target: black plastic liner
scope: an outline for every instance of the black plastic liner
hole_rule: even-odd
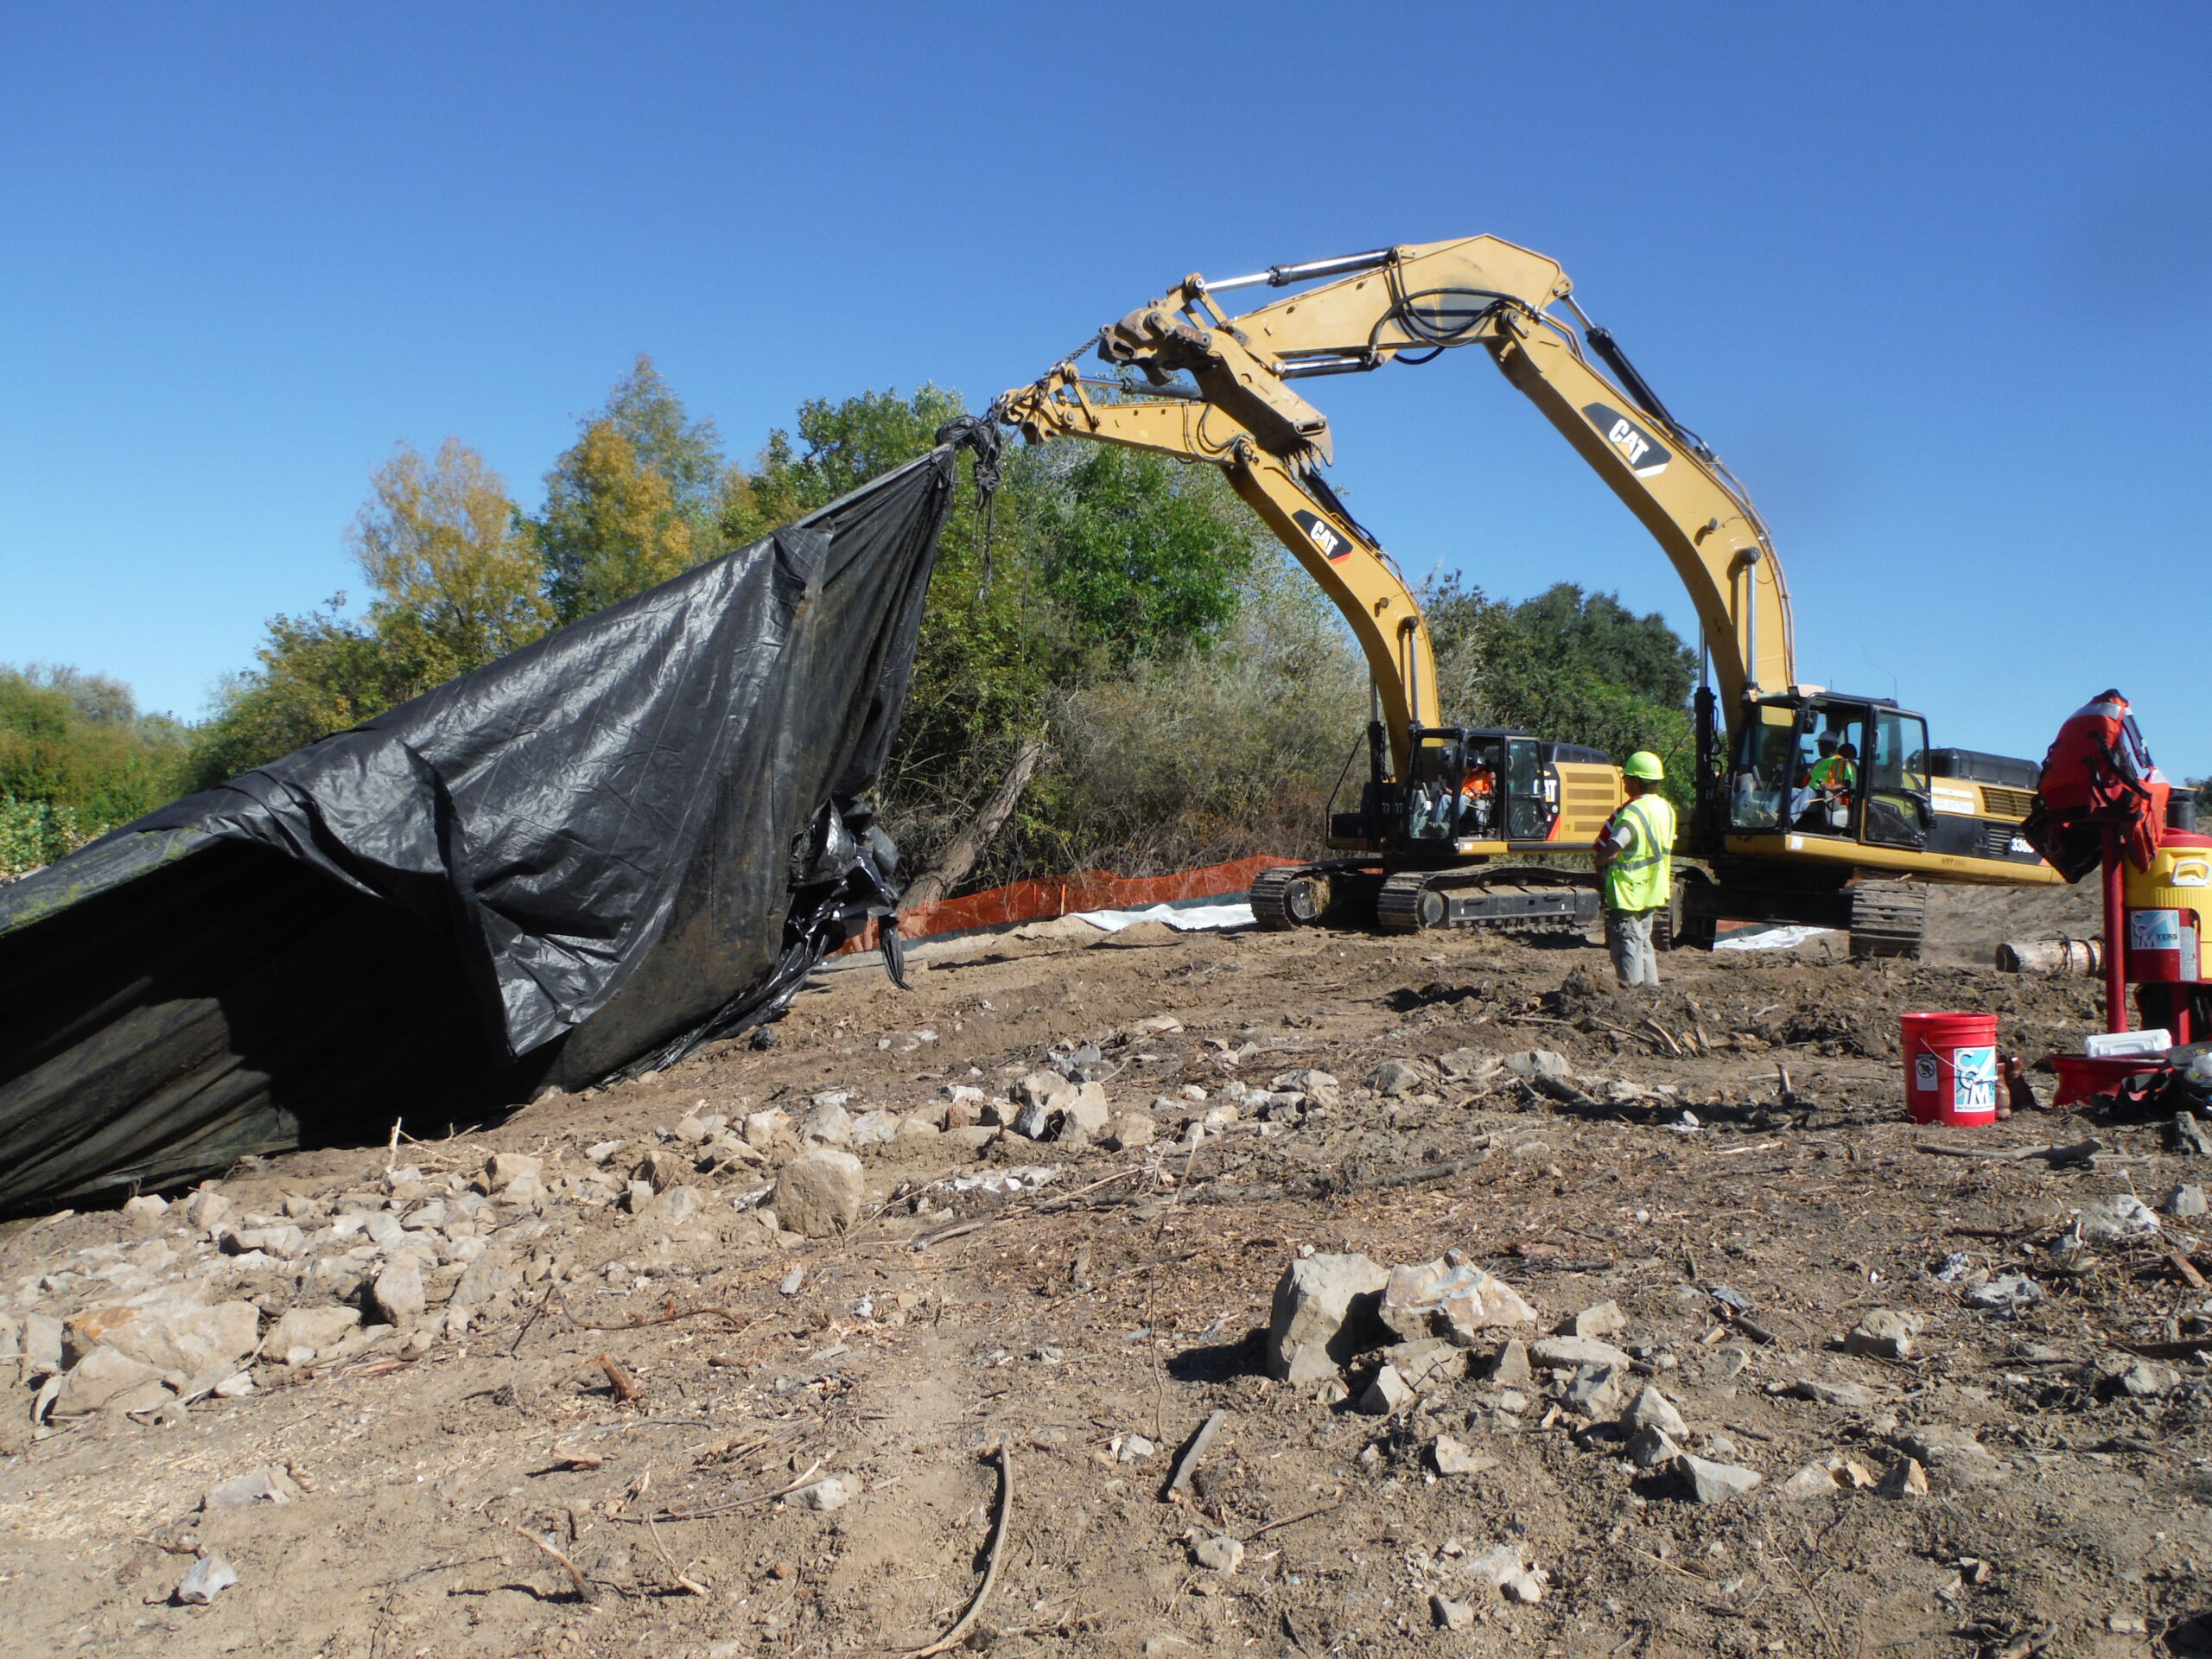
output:
[[[340,734],[143,818],[0,893],[0,1209],[16,1211],[78,1194],[175,1184],[229,1167],[245,1154],[381,1137],[394,1121],[450,1119],[659,1064],[779,1010],[825,951],[896,908],[895,854],[861,800],[887,758],[902,710],[937,541],[957,485],[956,449],[947,444],[796,523]]]

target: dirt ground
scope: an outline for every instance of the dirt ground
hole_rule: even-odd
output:
[[[0,1298],[11,1313],[65,1317],[185,1286],[277,1316],[339,1299],[365,1216],[455,1203],[497,1151],[543,1158],[544,1197],[492,1201],[438,1233],[422,1319],[333,1358],[257,1359],[244,1395],[33,1421],[40,1389],[14,1390],[0,1430],[0,1648],[46,1654],[804,1656],[911,1651],[950,1630],[996,1561],[969,1646],[1005,1655],[1349,1655],[2094,1654],[2212,1651],[2212,1447],[2204,1369],[2185,1339],[2211,1331],[2193,1221],[2126,1243],[2082,1243],[2073,1211],[2120,1194],[2158,1205],[2204,1161],[2171,1152],[2158,1128],[2038,1111],[1975,1132],[1905,1121],[1897,1017],[1910,1008],[1996,1011],[2005,1046],[2033,1055],[2094,1028],[2094,988],[1980,967],[1995,938],[2065,923],[2049,896],[1941,901],[1929,963],[1853,964],[1832,936],[1789,950],[1670,957],[1656,995],[1618,992],[1590,940],[1174,934],[976,938],[925,948],[906,995],[865,963],[823,974],[760,1050],[741,1041],[636,1084],[541,1101],[495,1128],[429,1142],[301,1154],[230,1175],[228,1228],[301,1229],[290,1249],[229,1254],[182,1214],[79,1213],[16,1224],[0,1242]],[[702,1155],[685,1135],[847,1090],[846,1109],[942,1116],[955,1085],[991,1095],[1084,1041],[1114,1109],[1152,1111],[1160,1139],[1135,1151],[918,1130],[861,1151],[868,1197],[855,1226],[820,1241],[772,1230],[759,1208],[779,1160]],[[1539,1321],[1480,1333],[1473,1375],[1440,1377],[1390,1415],[1359,1409],[1381,1353],[1318,1385],[1272,1381],[1261,1343],[1278,1280],[1306,1251],[1418,1264],[1456,1249],[1520,1292]],[[1497,1347],[1610,1302],[1630,1371],[1680,1408],[1682,1451],[1763,1477],[1744,1496],[1700,1504],[1675,1468],[1639,1469],[1579,1377],[1539,1364],[1525,1383],[1483,1375]],[[1904,1358],[1845,1352],[1845,1333],[1885,1309],[1923,1321]],[[512,1267],[462,1331],[448,1302],[475,1247]],[[626,1187],[632,1166],[654,1150],[704,1202],[689,1213]],[[273,1467],[297,1495],[201,1511],[210,1487]],[[238,1575],[208,1605],[177,1605],[179,1580],[211,1552]],[[1179,1452],[1214,1412],[1225,1414],[1185,1493],[1166,1491]],[[2017,1271],[2040,1298],[2007,1313],[1969,1305],[1991,1278]],[[1572,1078],[1535,1083],[1496,1063],[1537,1049],[1562,1056]],[[2095,1136],[2092,1161],[1943,1155],[2071,1144]],[[848,1502],[818,1510],[778,1494],[835,1476]],[[1440,1438],[1459,1443],[1471,1473],[1437,1473]],[[1498,1548],[1529,1575],[1497,1588]]]

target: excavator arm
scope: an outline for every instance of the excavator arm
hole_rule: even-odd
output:
[[[1440,724],[1431,642],[1413,597],[1388,553],[1344,509],[1319,473],[1332,454],[1327,420],[1292,387],[1300,379],[1424,360],[1455,346],[1480,345],[1627,505],[1664,549],[1695,604],[1731,728],[1745,698],[1785,690],[1795,681],[1791,612],[1783,575],[1757,512],[1710,451],[1670,416],[1602,329],[1591,326],[1571,299],[1572,285],[1556,263],[1493,237],[1392,248],[1212,283],[1197,276],[1096,335],[1101,359],[1135,373],[1114,381],[1084,379],[1071,360],[1000,399],[994,411],[1033,442],[1070,435],[1216,464],[1347,616],[1370,664],[1399,775],[1407,775],[1414,727]],[[1232,317],[1214,296],[1238,288],[1319,284]],[[1583,337],[1551,311],[1562,302],[1582,325]],[[1592,366],[1594,351],[1617,378]]]

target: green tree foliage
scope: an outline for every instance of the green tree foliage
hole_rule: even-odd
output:
[[[129,688],[118,681],[65,667],[0,668],[0,877],[10,877],[52,861],[92,836],[152,810],[174,795],[181,780],[188,737],[184,728],[166,716],[139,715]]]
[[[260,667],[231,677],[218,690],[215,713],[194,734],[189,769],[189,786],[203,790],[327,736],[357,726],[424,690],[413,659],[394,649],[371,627],[342,616],[346,596],[340,593],[323,607],[300,616],[280,614],[268,622],[268,637],[256,652]]]
[[[720,523],[725,472],[718,435],[712,421],[693,421],[647,355],[639,356],[629,376],[613,388],[604,409],[584,419],[578,440],[546,476],[546,504],[532,525],[543,561],[544,589],[561,623],[571,622],[659,583],[724,550]]]

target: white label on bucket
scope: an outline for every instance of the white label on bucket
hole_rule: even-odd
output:
[[[1993,1113],[1996,1108],[1997,1065],[1996,1049],[1993,1046],[1959,1048],[1954,1052],[1954,1111],[1961,1115]]]
[[[1933,1055],[1923,1052],[1914,1057],[1914,1086],[1918,1090],[1932,1091],[1939,1086],[1939,1074],[1936,1062]]]
[[[2137,909],[2127,912],[2129,939],[2127,948],[2138,951],[2172,951],[2180,950],[2180,911],[2172,909]]]

